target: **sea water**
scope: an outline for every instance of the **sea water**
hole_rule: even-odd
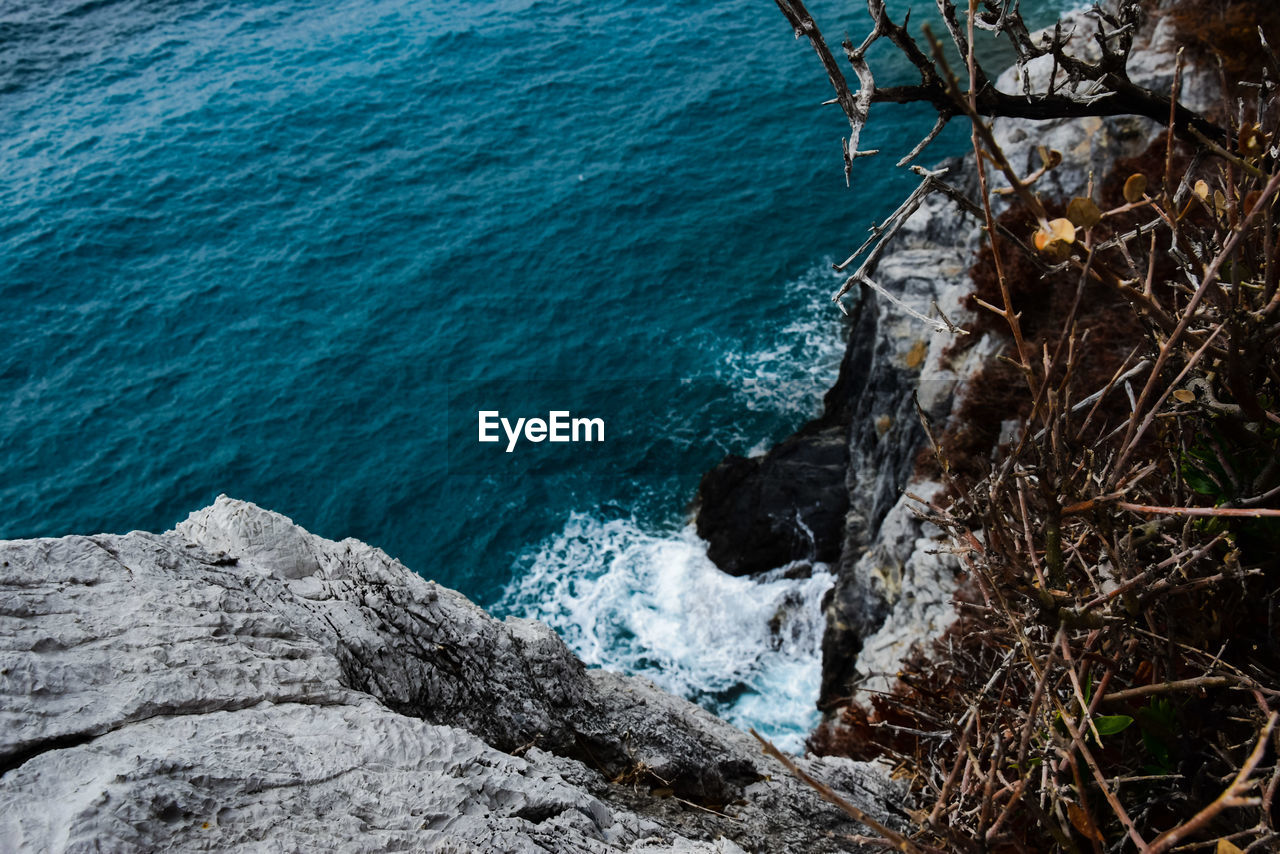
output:
[[[890,164],[932,123],[927,108],[877,107],[862,144],[886,153],[859,163],[846,188],[839,148],[847,129],[814,54],[765,0],[472,0],[4,0],[0,17],[0,537],[166,529],[223,492],[284,513],[322,536],[362,538],[502,614],[542,617],[589,663],[644,674],[744,725],[756,725],[795,749],[814,720],[825,567],[751,581],[718,574],[688,523],[697,480],[727,452],[759,453],[816,413],[844,348],[830,262],[850,250],[914,183]],[[600,445],[530,445],[510,454],[475,441],[478,409],[526,415],[564,409],[605,418],[608,434]],[[813,2],[830,38],[861,35],[868,23],[859,3]],[[953,129],[924,156],[927,163],[965,148],[963,128]],[[911,72],[884,49],[889,78]]]

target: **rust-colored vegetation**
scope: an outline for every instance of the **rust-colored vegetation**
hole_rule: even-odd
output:
[[[1280,5],[1272,0],[1174,0],[1159,4],[1154,14],[1171,19],[1179,45],[1185,46],[1193,62],[1211,67],[1221,63],[1230,96],[1240,95],[1239,82],[1260,80],[1259,70],[1264,58],[1259,48],[1258,32],[1260,28],[1271,46],[1280,46]]]
[[[933,425],[926,464],[948,489],[919,513],[943,532],[938,548],[956,556],[963,577],[956,621],[941,640],[904,662],[892,691],[833,711],[810,741],[817,752],[890,759],[917,796],[911,837],[882,840],[887,847],[914,852],[1280,851],[1280,81],[1280,58],[1257,37],[1259,24],[1271,46],[1280,45],[1280,4],[1225,0],[1119,1],[1093,13],[1106,55],[1093,66],[1067,54],[1064,29],[1046,47],[1060,67],[1143,116],[1167,122],[1168,133],[1135,158],[1119,161],[1076,199],[1041,199],[1031,176],[1018,175],[986,123],[974,54],[958,35],[965,22],[949,19],[952,43],[966,59],[969,92],[935,40],[926,59],[900,28],[881,20],[879,28],[922,70],[921,92],[945,115],[968,118],[985,175],[1002,173],[1018,200],[996,221],[985,183],[975,198],[942,188],[996,236],[974,259],[969,340],[993,336],[1002,349],[972,380],[947,425]],[[1188,114],[1114,76],[1147,12],[1167,16],[1201,63],[1220,56],[1231,108],[1210,116]],[[991,29],[1019,16],[1013,3],[983,0],[971,7]],[[779,1],[798,31],[816,32],[802,3]],[[852,128],[861,130],[857,103],[832,75]],[[845,49],[855,71],[865,71],[864,57],[851,42]],[[1056,105],[1032,95],[1035,117],[1045,117]],[[1040,49],[1021,41],[1024,61]]]
[[[1044,202],[1044,219],[1086,218],[1056,256],[1030,238],[1043,225],[1025,204],[1013,205],[998,222],[1025,242],[1002,237],[982,247],[971,270],[973,322],[963,348],[984,333],[1002,340],[1004,357],[987,363],[972,381],[950,422],[918,462],[949,486],[940,502],[922,512],[944,530],[965,571],[956,624],[940,641],[905,662],[893,692],[831,714],[809,743],[816,752],[892,760],[924,802],[915,839],[923,851],[1164,851],[1189,841],[1224,840],[1242,850],[1280,850],[1280,767],[1274,742],[1280,711],[1280,298],[1280,165],[1266,151],[1280,139],[1280,103],[1273,97],[1230,131],[1236,151],[1203,149],[1162,136],[1139,156],[1120,160],[1097,183],[1091,207],[1066,200]],[[1168,10],[1188,23],[1208,10]],[[1226,4],[1219,20],[1231,27],[1236,4]]]

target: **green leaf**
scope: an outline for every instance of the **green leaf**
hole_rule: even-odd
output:
[[[1123,731],[1133,723],[1133,718],[1126,715],[1110,715],[1106,716],[1097,716],[1092,719],[1099,735],[1102,736],[1113,735]]]
[[[1139,710],[1139,717],[1146,718],[1146,722],[1151,726],[1161,725],[1171,731],[1177,724],[1177,713],[1169,699],[1159,698],[1152,698],[1147,707]]]
[[[1174,772],[1174,762],[1169,747],[1161,737],[1146,730],[1142,730],[1142,744],[1153,761],[1143,766],[1143,770],[1150,775],[1157,775]]]
[[[1073,224],[1087,229],[1096,225],[1102,220],[1102,214],[1098,207],[1090,198],[1074,198],[1068,205],[1066,216]]]
[[[1184,466],[1183,471],[1184,480],[1191,489],[1200,495],[1213,496],[1219,495],[1223,491],[1212,478],[1197,468],[1189,466]]]

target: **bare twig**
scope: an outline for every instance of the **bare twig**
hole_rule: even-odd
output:
[[[1244,793],[1256,784],[1250,778],[1264,755],[1272,732],[1280,714],[1273,712],[1269,717],[1252,752],[1231,783],[1221,795],[1186,822],[1162,834],[1153,841],[1149,850],[1151,854],[1161,854],[1183,839],[1199,831],[1225,809],[1257,805],[1260,799],[1243,797]]]
[[[843,798],[828,786],[800,769],[791,758],[785,755],[753,728],[750,732],[762,746],[764,753],[779,761],[789,772],[816,791],[825,799],[834,804],[855,820],[865,825],[885,838],[894,849],[912,854],[926,854],[936,849],[920,846],[901,834],[889,828]]]

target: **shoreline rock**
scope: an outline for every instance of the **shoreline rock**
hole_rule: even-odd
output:
[[[697,534],[708,543],[708,555],[719,568],[734,576],[755,575],[800,560],[832,563],[839,556],[841,527],[848,502],[844,476],[848,466],[847,427],[838,424],[828,425],[819,418],[760,457],[729,455],[703,477],[699,486]]]
[[[548,626],[522,619],[495,620],[460,594],[420,578],[379,550],[354,540],[332,542],[308,533],[285,517],[224,496],[167,532],[0,542],[0,849],[9,851],[277,849],[281,850],[679,851],[846,851],[856,825],[761,753],[751,737],[643,679],[585,668]],[[840,760],[801,760],[810,771],[833,782],[861,807],[900,827],[902,791],[878,765]]]

